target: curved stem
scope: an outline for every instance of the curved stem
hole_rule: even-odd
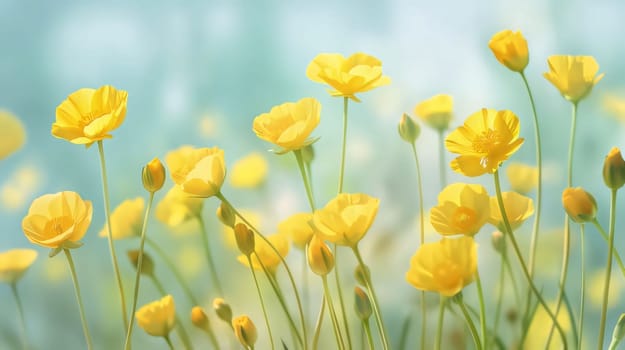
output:
[[[579,339],[578,344],[578,350],[581,350],[581,346],[583,338],[584,315],[585,305],[585,291],[586,287],[585,272],[585,225],[581,224],[580,228],[581,240],[580,244],[581,254],[581,275],[580,306],[578,328]]]
[[[370,350],[374,350],[375,348],[373,340],[372,334],[368,320],[367,321],[363,320],[362,323],[363,323],[363,327],[367,336],[368,345]]]
[[[107,225],[107,236],[112,263],[118,288],[120,299],[124,329],[128,329],[128,322],[126,304],[124,290],[121,275],[119,270],[118,263],[113,240],[110,212],[110,205],[108,183],[105,159],[102,140],[97,142],[98,146],[102,177],[102,185],[104,202],[104,206]]]
[[[519,289],[517,286],[517,282],[515,278],[514,274],[509,258],[507,250],[507,246],[505,250],[504,248],[503,256],[504,262],[505,267],[508,272],[511,281],[514,294],[517,305],[521,305],[521,298],[519,294]]]
[[[614,256],[624,277],[625,277],[625,267],[616,247],[613,247],[612,253]],[[608,235],[606,232],[596,219],[591,222],[595,225],[595,226],[599,232],[606,243],[608,243],[609,240]]]
[[[301,150],[294,150],[293,152],[296,158],[297,163],[301,174],[302,180],[303,180],[307,196],[311,209],[314,213],[315,209],[314,197],[312,193],[312,188],[310,184],[310,180],[307,175],[306,170],[302,156]]]
[[[486,314],[483,290],[479,270],[476,270],[475,278],[478,295],[479,302],[480,316],[480,323],[481,339],[483,340],[485,348],[488,348],[488,343],[486,327]]]
[[[170,349],[173,350],[175,349],[172,342],[171,341],[169,335],[165,335],[164,338]]]
[[[129,326],[127,330],[124,348],[125,350],[129,350],[131,347],[131,340],[133,329],[137,304],[140,285],[140,277],[142,272],[144,253],[144,248],[146,237],[147,228],[148,220],[153,201],[154,196],[154,192],[150,192],[145,214],[141,234],[139,252],[136,271],[134,290],[132,306],[130,318]]]
[[[445,304],[447,299],[444,295],[440,295],[439,310],[438,316],[437,329],[435,341],[435,345],[434,349],[436,350],[440,350],[441,349],[443,329],[444,322]]]
[[[467,325],[472,335],[475,347],[476,350],[480,350],[483,349],[477,329],[468,311],[460,293],[459,295],[455,296],[456,302],[460,309],[465,319]]]
[[[326,302],[328,305],[329,311],[333,325],[334,332],[339,349],[346,349],[344,342],[341,332],[338,320],[333,304],[328,286],[327,279],[325,275],[321,276],[323,284],[324,294]]]
[[[81,294],[74,263],[69,249],[63,249],[67,259],[71,274],[72,280],[74,285],[76,298],[79,308],[80,315],[83,331],[86,341],[88,350],[93,348],[90,333],[88,327],[83,304]]]
[[[317,350],[318,346],[318,342],[320,334],[321,329],[322,321],[324,317],[326,301],[325,297],[325,293],[322,297],[321,305],[316,324],[313,337],[312,348],[313,350]]]
[[[603,300],[601,310],[601,316],[599,330],[598,350],[603,349],[604,343],[605,330],[610,286],[613,254],[614,239],[616,212],[616,198],[617,192],[616,188],[611,190],[610,207],[610,220],[608,238],[608,258],[607,260],[605,276],[603,292]]]
[[[333,253],[335,261],[334,273],[336,286],[339,299],[339,305],[341,312],[344,329],[345,327],[346,336],[348,343],[349,349],[352,349],[351,334],[349,328],[348,316],[346,312],[342,289],[341,282],[338,265],[338,248],[335,243],[333,246]]]
[[[204,221],[201,214],[196,215],[200,228],[204,251],[208,263],[212,281],[216,288],[220,296],[224,296],[223,290],[216,270],[216,266],[213,261],[210,246],[209,240],[208,233],[206,229]]]
[[[11,287],[12,293],[14,297],[18,311],[19,319],[20,326],[22,334],[22,346],[24,350],[28,350],[29,347],[24,315],[22,304],[19,294],[17,290],[16,282],[12,282]]]
[[[343,127],[342,144],[341,159],[339,176],[338,191],[339,194],[343,192],[344,169],[345,165],[346,145],[347,132],[348,118],[348,98],[344,96],[343,113]]]
[[[493,328],[493,334],[496,335],[498,334],[498,330],[501,313],[502,306],[505,286],[505,265],[503,262],[503,251],[502,253],[502,262],[499,268],[499,277],[498,282],[499,282],[497,298],[495,313],[495,318]],[[506,249],[504,244],[504,250]]]
[[[440,179],[441,189],[445,188],[447,184],[446,173],[447,165],[445,159],[445,142],[444,129],[440,129],[439,132],[439,175]]]
[[[190,339],[184,328],[180,318],[176,312],[175,320],[176,330],[186,350],[194,349],[191,344]],[[163,286],[160,282],[155,275],[149,275],[160,294],[164,296],[168,294]]]
[[[249,267],[252,273],[255,284],[259,297],[264,317],[267,328],[270,341],[272,349],[275,349],[275,346],[273,337],[268,316],[263,296],[261,291],[253,265],[251,259],[250,255],[246,255]]]
[[[568,161],[568,174],[567,187],[572,187],[573,166],[574,144],[576,130],[577,118],[577,103],[573,103],[572,114],[572,118],[570,136],[569,142]]]

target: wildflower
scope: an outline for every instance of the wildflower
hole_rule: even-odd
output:
[[[175,323],[175,306],[173,298],[171,295],[167,295],[159,300],[149,303],[138,310],[135,315],[139,326],[147,333],[153,336],[158,336],[167,337],[170,332],[173,328]]]
[[[438,195],[438,205],[431,209],[430,214],[430,221],[434,229],[439,233],[443,235],[451,235],[460,234],[471,236],[477,234],[482,227],[488,220],[490,213],[490,204],[488,194],[483,186],[470,184],[456,183],[448,186]]]
[[[504,206],[509,223],[512,229],[515,230],[522,225],[524,221],[534,213],[534,208],[532,199],[528,197],[521,195],[516,192],[504,192],[502,195]],[[502,231],[506,231],[503,219],[496,196],[490,197],[490,217],[487,221]]]
[[[503,30],[493,36],[489,42],[489,47],[492,51],[498,61],[509,69],[516,72],[522,73],[529,62],[528,49],[527,42],[520,31],[514,32],[510,30]]]
[[[327,245],[319,238],[317,236],[313,236],[308,246],[308,254],[307,254],[309,266],[314,273],[320,276],[324,276],[331,272],[334,267],[335,260],[333,255],[331,251]]]
[[[165,169],[162,163],[158,158],[153,158],[142,170],[142,180],[144,188],[149,192],[155,192],[161,189],[165,181]]]
[[[573,56],[556,55],[548,57],[548,61],[550,71],[542,75],[553,84],[560,92],[564,98],[574,103],[578,102],[590,93],[593,87],[603,78],[604,74],[596,75],[599,69],[599,66],[593,56]]]
[[[112,235],[113,239],[122,239],[140,236],[143,222],[143,213],[145,205],[144,199],[140,197],[135,197],[137,198],[125,200],[116,207],[112,212],[110,219],[112,227]],[[108,226],[106,223],[98,235],[101,237],[107,237]]]
[[[210,329],[210,321],[207,315],[203,309],[199,306],[194,306],[191,311],[191,318],[192,324],[198,328],[203,330],[207,330]]]
[[[578,223],[590,222],[596,219],[597,205],[595,198],[581,187],[573,188],[568,187],[562,192],[562,203],[565,210],[572,220]]]
[[[446,94],[438,94],[417,104],[413,112],[424,121],[429,126],[441,132],[447,129],[452,118],[453,114],[453,100],[451,96]]]
[[[538,183],[538,170],[536,167],[520,163],[512,162],[507,166],[506,173],[509,183],[512,189],[517,192],[524,195],[528,193],[533,189],[537,187]]]
[[[26,140],[26,134],[25,129],[21,121],[16,116],[9,112],[4,110],[0,110],[0,160],[7,158],[7,157],[20,149],[24,144]]]
[[[37,251],[30,249],[12,249],[7,251],[0,253],[0,282],[3,282],[13,284],[20,280],[23,275],[34,262],[38,255]]]
[[[224,151],[216,147],[211,148],[204,148],[192,149],[184,148],[167,154],[166,159],[172,178],[176,184],[180,185],[182,190],[192,196],[203,198],[211,197],[219,193],[225,178],[226,173],[226,169],[224,157]]]
[[[268,164],[266,159],[260,153],[254,152],[238,160],[232,167],[230,173],[230,184],[236,188],[255,188],[261,186],[266,180],[268,169]]]
[[[621,188],[625,183],[625,162],[620,151],[617,147],[613,147],[608,154],[605,159],[603,169],[603,178],[606,185],[611,189],[615,190]]]
[[[288,235],[288,236],[296,247],[300,249],[304,249],[306,245],[310,240],[314,234],[313,228],[311,227],[310,223],[313,217],[313,213],[297,213],[278,224],[278,232],[282,234]]]
[[[254,252],[255,248],[255,241],[254,232],[248,228],[246,224],[242,223],[235,224],[234,231],[237,244],[240,251],[246,256],[250,256]]]
[[[181,187],[175,184],[166,194],[157,205],[155,215],[158,220],[170,227],[176,227],[186,222],[191,219],[196,218],[201,212],[203,204],[203,199],[192,197],[182,191]]]
[[[247,348],[253,348],[257,339],[257,331],[255,325],[247,315],[244,315],[236,317],[232,320],[232,325],[235,334],[237,338],[242,345]]]

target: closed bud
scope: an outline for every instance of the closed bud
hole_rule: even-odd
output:
[[[257,331],[255,325],[247,315],[243,315],[237,317],[232,320],[232,325],[235,334],[240,343],[246,348],[254,348],[255,343],[257,339]]]
[[[572,220],[578,223],[583,223],[595,220],[597,209],[596,201],[592,195],[580,187],[575,188],[566,188],[562,194],[562,201],[564,209]]]
[[[405,112],[401,118],[398,127],[398,131],[401,138],[408,143],[413,144],[416,140],[420,134],[420,128],[418,124],[409,116]]]
[[[333,255],[330,249],[321,239],[316,236],[313,236],[308,245],[308,262],[311,269],[316,275],[324,276],[331,272],[334,267],[335,260]]]
[[[155,158],[142,168],[142,180],[144,188],[149,192],[153,193],[161,189],[165,181],[166,175],[165,169],[159,158]]]
[[[355,310],[357,315],[361,321],[368,321],[372,313],[372,309],[370,300],[368,296],[360,287],[356,286],[354,290],[355,292]]]
[[[241,223],[237,223],[234,228],[234,232],[236,240],[237,245],[239,249],[244,255],[249,256],[254,252],[255,248],[255,241],[254,232],[248,228],[245,224]]]
[[[622,187],[625,183],[625,161],[622,156],[620,151],[618,147],[613,147],[608,154],[605,159],[603,169],[603,178],[606,185],[608,187],[611,189],[616,190]]]
[[[206,331],[210,329],[210,322],[208,317],[204,310],[199,306],[194,306],[191,311],[191,320],[194,326],[198,328]]]
[[[357,265],[354,272],[354,276],[357,282],[358,283],[362,286],[366,286],[367,285],[366,281],[368,280],[370,276],[370,272],[368,267],[362,268],[361,265]]]
[[[523,72],[529,61],[528,46],[526,39],[523,36],[520,31],[514,32],[510,30],[504,30],[494,35],[489,42],[489,47],[492,51],[498,61],[509,69],[515,72]]]
[[[229,324],[231,324],[232,320],[232,312],[231,308],[229,304],[227,304],[225,300],[221,298],[215,298],[213,301],[213,308],[215,311],[218,317],[223,321]]]
[[[613,333],[611,343],[609,349],[616,349],[618,344],[619,344],[625,335],[625,314],[621,314],[613,331]]]
[[[142,274],[149,276],[153,275],[154,268],[154,264],[152,258],[145,252],[143,252],[141,271],[141,275]],[[138,267],[139,250],[131,250],[127,252],[128,257],[135,269]]]
[[[221,223],[231,228],[234,228],[236,216],[232,207],[226,203],[222,201],[220,205],[217,209],[216,214]]]
[[[493,233],[491,237],[491,241],[494,248],[498,253],[503,254],[503,253],[505,249],[505,238],[502,232],[498,231],[493,232]]]

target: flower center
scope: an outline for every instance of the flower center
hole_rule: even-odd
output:
[[[63,216],[61,217],[57,217],[53,218],[47,222],[45,228],[45,232],[49,233],[52,236],[57,236],[63,234],[67,229],[71,227],[73,223],[72,218],[68,216]]]
[[[453,214],[451,219],[453,227],[455,227],[460,231],[457,233],[462,233],[471,234],[475,232],[471,232],[475,226],[477,214],[474,210],[466,207],[458,207]]]
[[[488,129],[475,138],[472,143],[472,146],[475,151],[479,153],[484,153],[488,154],[492,153],[495,149],[499,148],[503,142],[503,137],[496,130]]]
[[[437,265],[434,271],[434,279],[438,282],[440,286],[447,288],[453,288],[458,284],[458,280],[461,278],[460,275],[459,267],[455,264],[450,261],[444,261]]]

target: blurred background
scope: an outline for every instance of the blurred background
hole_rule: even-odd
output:
[[[0,251],[21,247],[38,249],[39,258],[17,287],[23,299],[30,345],[34,349],[84,349],[79,316],[66,263],[62,255],[49,259],[46,250],[28,243],[20,227],[31,201],[42,194],[72,189],[94,203],[94,217],[83,247],[73,252],[95,348],[119,348],[122,340],[117,293],[106,240],[97,236],[105,221],[97,147],[87,149],[50,136],[56,106],[76,89],[110,84],[129,93],[126,121],[104,145],[109,175],[112,207],[129,198],[147,196],[141,185],[140,170],[145,163],[183,145],[224,148],[228,167],[251,152],[259,152],[268,162],[268,176],[260,189],[239,189],[226,182],[224,192],[237,207],[258,214],[263,231],[271,234],[282,219],[309,208],[293,155],[269,154],[270,145],[256,138],[251,127],[253,118],[279,104],[310,96],[319,99],[323,106],[312,176],[317,202],[323,204],[334,196],[338,174],[342,102],[326,93],[327,87],[310,81],[305,74],[307,65],[319,52],[368,53],[380,59],[391,84],[360,95],[362,103],[350,103],[345,191],[366,193],[382,199],[376,223],[361,244],[365,260],[369,262],[395,346],[405,317],[418,312],[418,292],[405,282],[404,275],[418,244],[416,175],[409,147],[397,135],[397,124],[403,112],[412,114],[415,104],[440,92],[453,95],[455,107],[454,127],[480,108],[510,109],[520,117],[525,144],[512,160],[531,164],[535,161],[532,113],[520,77],[498,63],[486,45],[493,34],[504,29],[521,30],[530,45],[530,63],[525,72],[534,91],[542,130],[545,189],[539,250],[539,285],[548,300],[554,300],[561,257],[561,233],[564,216],[560,199],[564,184],[571,106],[541,74],[548,70],[546,59],[551,54],[593,55],[606,76],[580,105],[573,182],[594,194],[599,204],[599,219],[607,229],[609,191],[600,179],[603,159],[612,146],[625,147],[622,124],[625,120],[625,101],[623,27],[624,1],[473,1],[210,1],[162,2],[149,1],[90,3],[76,1],[48,2],[0,0],[0,108],[15,114],[25,126],[27,141],[19,151],[0,162]],[[249,313],[263,334],[264,325],[248,269],[236,262],[237,251],[228,246],[214,212],[219,203],[209,198],[203,209],[220,274],[235,314]],[[148,234],[165,247],[207,309],[213,296],[197,229],[173,233],[159,221],[151,219]],[[440,188],[436,132],[424,126],[417,144],[423,175],[426,210],[434,205]],[[15,305],[8,286],[0,286],[0,349],[18,348],[20,336]],[[493,293],[500,259],[490,247],[490,225],[478,235],[480,267],[487,293]],[[165,285],[170,287],[181,316],[197,347],[208,347],[208,340],[187,321],[190,307],[166,268],[156,262]],[[603,269],[606,246],[593,229],[589,227],[586,244],[589,276]],[[576,306],[579,295],[579,228],[574,227],[568,296]],[[135,273],[124,252],[137,247],[138,239],[115,242],[128,296]],[[610,331],[624,306],[621,293],[624,281],[618,270],[614,273],[612,306],[607,325]],[[352,307],[354,257],[346,252],[340,256],[348,309]],[[309,323],[313,323],[319,303],[320,280],[310,273]],[[136,348],[166,348],[164,342],[137,329],[133,340]],[[587,342],[594,345],[598,306],[589,298]],[[139,306],[160,297],[148,280],[142,282]],[[494,194],[490,177],[467,179],[449,171],[448,180],[483,184]],[[233,346],[229,329],[210,313],[225,348]],[[287,259],[300,279],[302,253],[293,247]],[[461,321],[448,317],[448,332],[465,332]],[[532,223],[526,223],[517,234],[526,246]],[[418,318],[414,316],[409,344],[416,344]],[[617,235],[617,249],[623,249],[625,238]],[[475,301],[473,286],[466,292],[471,303]],[[323,335],[333,345],[330,327]],[[431,312],[435,316],[437,298],[433,298]],[[446,341],[461,348],[450,335]],[[267,345],[266,335],[258,343]]]

